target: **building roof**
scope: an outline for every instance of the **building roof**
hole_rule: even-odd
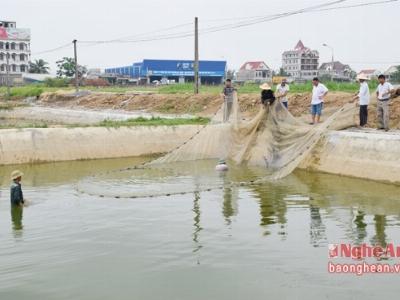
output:
[[[295,46],[293,50],[284,51],[283,54],[284,55],[288,53],[313,53],[317,55],[319,55],[318,51],[316,50],[312,50],[304,45],[302,41],[300,39]]]
[[[346,64],[342,64],[342,63],[338,61],[334,61],[333,64],[333,70],[342,71],[347,70],[345,69],[350,69],[350,66]],[[319,70],[326,70],[331,69],[332,66],[332,62],[325,62],[327,63],[322,63],[320,67],[319,66]]]
[[[400,66],[400,65],[392,65],[394,66],[390,66],[385,72],[385,74],[388,74],[389,75],[393,73],[398,71],[398,69]]]
[[[244,63],[239,70],[241,71],[250,70],[262,70],[269,69],[269,67],[264,63],[266,62],[260,61],[249,61],[245,63]]]
[[[373,74],[377,72],[379,70],[373,69],[365,69],[363,70],[362,70],[358,73],[361,74],[361,73],[366,75],[371,74]]]
[[[301,40],[299,40],[294,49],[297,51],[303,51],[307,49],[307,46],[306,48]]]

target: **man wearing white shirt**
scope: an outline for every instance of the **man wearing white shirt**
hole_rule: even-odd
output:
[[[357,78],[360,84],[360,87],[359,92],[355,95],[354,100],[359,99],[359,103],[360,111],[359,110],[360,125],[361,127],[365,127],[368,121],[368,107],[370,99],[369,87],[367,82],[368,78],[365,75],[361,74]]]
[[[378,129],[383,129],[386,131],[390,130],[389,129],[389,103],[391,95],[394,91],[393,87],[390,83],[386,82],[386,79],[384,75],[380,75],[378,76],[379,84],[376,91],[377,101],[377,109],[378,125]]]
[[[289,86],[286,79],[282,79],[282,80],[281,84],[276,87],[276,94],[277,98],[279,98],[282,104],[287,108],[288,108],[288,99],[287,95],[289,91]]]
[[[313,86],[311,104],[311,108],[312,122],[311,124],[319,123],[320,121],[320,117],[322,113],[324,98],[327,94],[328,90],[325,85],[319,82],[319,78],[315,77],[312,82]]]

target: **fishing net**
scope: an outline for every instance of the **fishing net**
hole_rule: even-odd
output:
[[[355,105],[350,103],[345,105],[330,116],[323,122],[316,125],[310,125],[293,117],[280,101],[276,101],[270,106],[260,105],[259,111],[254,118],[247,120],[241,118],[237,96],[235,95],[231,114],[227,122],[221,122],[225,109],[212,120],[212,124],[178,149],[150,163],[150,165],[163,164],[179,161],[210,159],[226,159],[238,164],[261,166],[268,168],[272,173],[266,179],[280,179],[291,173],[310,152],[315,145],[329,129],[340,130],[354,125]]]
[[[195,185],[185,184],[187,180],[194,180],[192,176],[197,170],[188,170],[183,174],[178,174],[176,164],[180,162],[216,159],[226,159],[231,165],[244,166],[261,166],[266,170],[265,175],[254,178],[246,183],[260,183],[267,180],[277,180],[288,175],[309,155],[313,148],[328,130],[340,130],[354,125],[355,105],[350,103],[345,105],[317,125],[309,125],[298,119],[294,118],[286,108],[278,101],[268,106],[260,105],[260,109],[253,119],[243,119],[240,113],[238,99],[235,92],[232,105],[228,110],[227,103],[223,104],[212,119],[210,124],[197,131],[190,139],[163,156],[141,166],[144,170],[137,167],[124,169],[123,177],[112,181],[113,189],[109,189],[105,192],[109,178],[107,177],[100,180],[94,185],[92,180],[84,187],[84,182],[80,182],[79,191],[86,192],[93,190],[92,194],[98,194],[102,189],[101,195],[119,197],[138,197],[166,195],[170,195],[217,188],[221,187],[220,182],[201,177],[197,177]],[[164,168],[164,175],[158,177],[151,173],[155,169],[160,175],[160,168]],[[231,185],[242,185],[246,182],[232,182]],[[169,170],[166,175],[165,167]],[[115,194],[114,189],[120,190]],[[230,109],[230,115],[226,114]]]

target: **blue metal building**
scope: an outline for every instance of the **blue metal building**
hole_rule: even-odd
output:
[[[194,81],[194,60],[161,60],[145,59],[141,62],[134,63],[130,66],[113,68],[106,68],[105,73],[110,74],[114,74],[132,78],[144,82],[150,83],[156,80],[160,81],[163,79],[174,80],[177,82],[183,82]],[[199,75],[202,83],[211,84],[218,84],[223,82],[226,71],[226,61],[199,61]]]

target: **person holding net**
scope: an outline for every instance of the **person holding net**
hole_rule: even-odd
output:
[[[261,103],[266,107],[273,104],[276,99],[274,93],[268,83],[265,83],[259,86],[262,91],[261,92]]]
[[[236,88],[233,87],[231,79],[226,79],[225,84],[222,94],[222,96],[224,100],[223,122],[227,122],[229,121],[230,113],[231,115],[234,99],[234,95],[236,92]]]

